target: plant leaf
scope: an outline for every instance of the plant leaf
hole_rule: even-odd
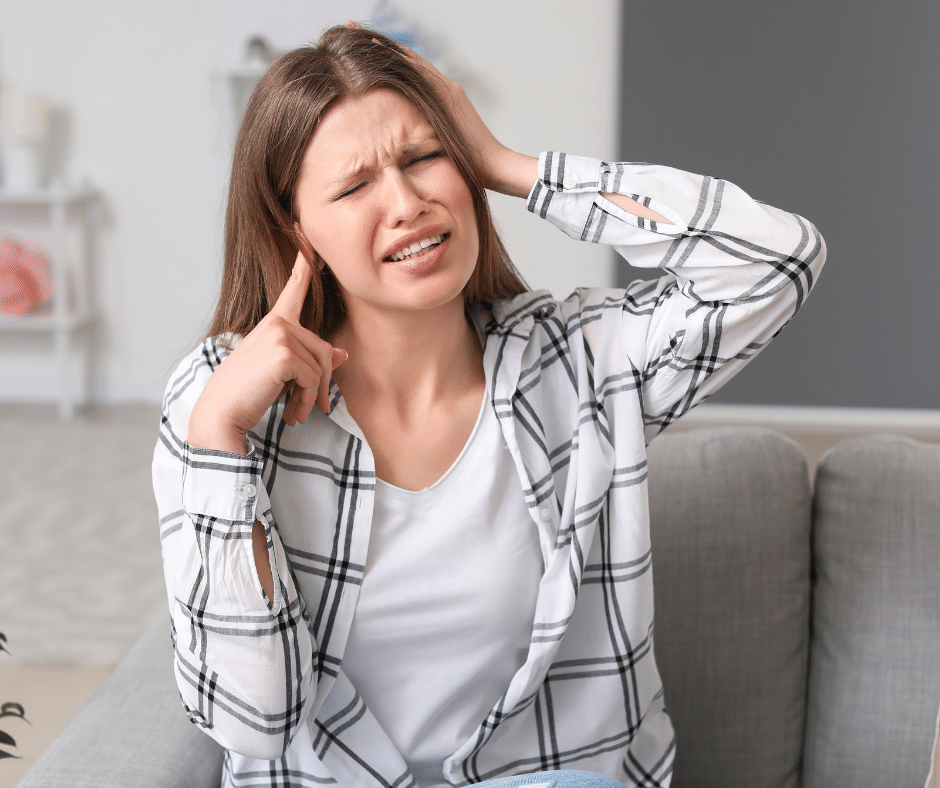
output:
[[[14,702],[8,702],[0,706],[0,718],[11,716],[20,718],[25,720],[25,712],[24,708],[21,704]]]
[[[11,753],[6,752],[2,750],[0,750],[0,759],[5,758],[10,758],[19,759],[22,757],[20,756],[16,756]]]
[[[9,745],[7,746],[16,747],[16,743],[13,737],[1,730],[0,731],[0,744]]]

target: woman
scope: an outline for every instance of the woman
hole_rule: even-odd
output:
[[[754,201],[724,181],[645,164],[612,164],[547,152],[535,159],[504,148],[489,132],[459,87],[416,56],[371,31],[334,27],[315,46],[288,53],[273,65],[252,96],[236,148],[227,221],[224,287],[210,337],[180,365],[169,384],[154,468],[179,686],[190,719],[226,747],[225,785],[444,786],[522,775],[525,784],[555,784],[556,778],[668,786],[675,745],[654,660],[645,442],[728,379],[776,334],[803,302],[824,259],[824,243],[810,222]],[[614,244],[632,265],[665,268],[663,278],[622,289],[578,291],[563,303],[524,288],[493,229],[485,188],[527,199],[526,207],[578,239]]]

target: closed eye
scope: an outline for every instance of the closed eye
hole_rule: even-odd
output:
[[[337,199],[339,199],[349,195],[357,191],[362,188],[366,184],[363,182],[355,185],[337,195]]]
[[[434,150],[411,159],[408,163],[409,166],[441,157],[445,155],[443,150]]]
[[[331,199],[331,202],[335,202],[356,192],[367,185],[368,181],[362,181],[341,192]]]
[[[442,149],[430,151],[426,153],[407,160],[405,166],[408,167],[443,157],[447,155]],[[335,196],[332,201],[337,201],[353,194],[368,184],[368,180],[359,182]]]

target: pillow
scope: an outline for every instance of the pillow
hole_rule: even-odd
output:
[[[0,315],[17,316],[46,305],[51,301],[52,285],[50,269],[48,259],[40,252],[8,239],[0,239]]]
[[[803,785],[808,788],[849,785],[855,788],[918,788],[923,786],[931,750],[940,694],[940,592],[936,557],[940,552],[940,445],[884,434],[845,440],[821,457],[815,481],[813,540],[814,572],[811,652]]]

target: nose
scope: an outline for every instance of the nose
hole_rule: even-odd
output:
[[[396,168],[390,168],[386,171],[387,175],[388,223],[392,227],[399,227],[405,225],[419,217],[427,211],[429,207],[424,195],[411,180],[407,174]]]

